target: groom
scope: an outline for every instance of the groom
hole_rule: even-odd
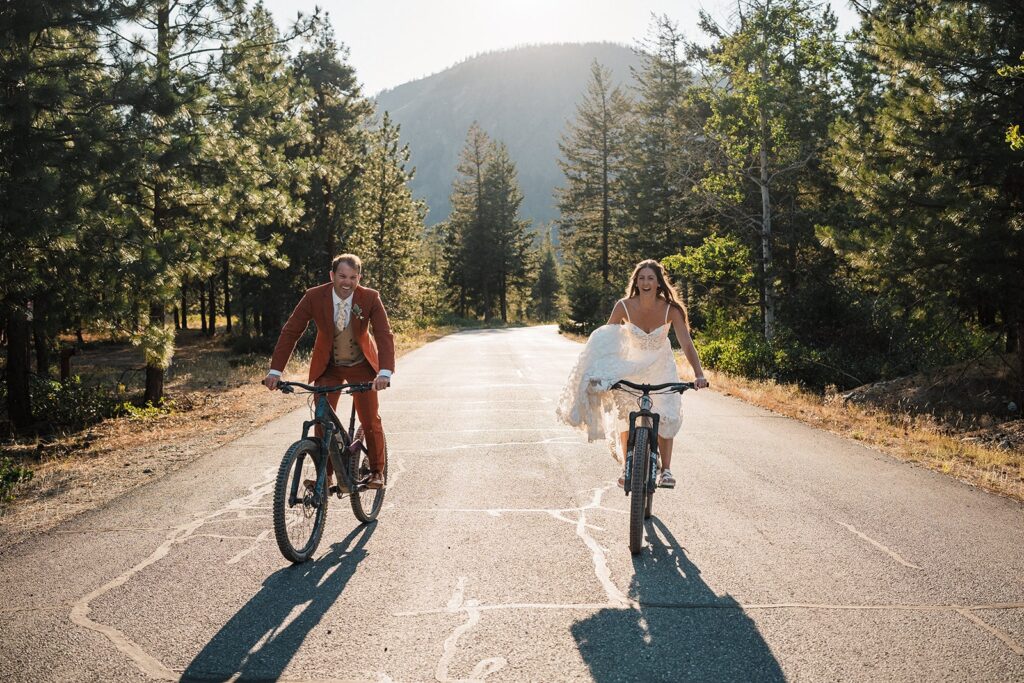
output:
[[[395,365],[394,341],[386,312],[377,291],[359,286],[361,259],[353,254],[342,254],[332,261],[331,282],[307,290],[282,329],[271,360],[271,368],[262,383],[271,390],[275,389],[298,340],[311,320],[316,323],[317,333],[310,363],[309,380],[317,385],[373,382],[374,391],[354,393],[355,408],[366,437],[372,471],[366,487],[375,489],[384,488],[385,440],[378,408],[377,392],[388,388]],[[340,393],[327,395],[331,406],[336,409]]]

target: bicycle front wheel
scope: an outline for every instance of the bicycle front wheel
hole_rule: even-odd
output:
[[[647,426],[635,428],[630,485],[630,521],[629,544],[630,552],[635,555],[641,551],[643,544],[643,525],[647,500],[648,472],[650,453],[650,430]]]
[[[326,459],[321,457],[319,444],[311,439],[296,441],[286,452],[280,465],[275,485],[273,504],[274,529],[278,547],[286,559],[294,563],[306,562],[313,554],[320,542],[325,524],[329,498],[326,489],[316,494],[315,485],[322,470],[326,465]]]
[[[368,489],[359,485],[356,492],[350,496],[353,513],[360,522],[369,523],[377,518],[382,505],[386,489]],[[349,466],[355,482],[363,482],[371,473],[369,457],[364,447],[359,447],[350,455]],[[383,474],[386,483],[388,475],[388,461],[387,444],[385,439],[384,453],[385,457]],[[365,436],[360,441],[365,445]]]

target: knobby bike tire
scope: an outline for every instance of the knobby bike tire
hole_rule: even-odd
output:
[[[645,520],[650,519],[653,513],[653,505],[654,487],[649,486],[645,499],[645,503],[644,512],[643,516]]]
[[[630,552],[635,555],[641,551],[643,544],[643,532],[644,512],[647,494],[649,460],[650,454],[649,427],[637,427],[634,436],[630,488],[630,523],[629,544]]]
[[[293,443],[286,452],[281,462],[275,483],[273,503],[273,516],[276,541],[283,556],[292,563],[306,562],[315,552],[321,540],[325,524],[329,498],[326,489],[318,499],[314,493],[305,490],[303,483],[303,466],[307,458],[314,464],[313,476],[318,480],[326,459],[320,456],[320,446],[313,440],[305,439]],[[293,477],[298,479],[298,493],[301,497],[293,507],[287,505]],[[290,526],[298,538],[293,539],[289,531]]]
[[[356,492],[350,495],[350,499],[352,510],[357,520],[365,524],[374,521],[380,512],[387,487],[379,489],[368,489]],[[369,474],[369,455],[361,447],[349,454],[349,470],[355,481],[359,481],[365,476]],[[388,452],[386,438],[385,445],[384,479],[387,483],[388,473]],[[365,436],[362,440],[365,444]]]

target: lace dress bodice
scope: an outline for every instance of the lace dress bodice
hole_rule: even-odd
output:
[[[628,430],[628,413],[637,409],[636,397],[622,391],[610,391],[609,387],[621,378],[637,383],[663,383],[680,381],[668,336],[670,328],[666,313],[666,323],[648,333],[629,321],[619,325],[604,325],[592,333],[562,391],[556,412],[563,422],[587,431],[589,441],[593,441],[603,437],[608,439],[613,455],[620,460],[618,433]],[[653,395],[654,411],[660,415],[659,435],[671,439],[681,427],[681,398],[678,393]]]

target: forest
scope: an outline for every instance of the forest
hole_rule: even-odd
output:
[[[381,291],[397,328],[463,321],[558,322],[563,331],[584,334],[603,323],[636,261],[657,257],[673,276],[690,310],[695,341],[707,366],[741,376],[841,389],[993,355],[1013,369],[1017,411],[1024,394],[1024,6],[1015,0],[920,2],[916,0],[859,1],[860,26],[841,36],[829,6],[804,0],[739,0],[727,16],[709,16],[684,31],[667,17],[653,17],[649,35],[639,41],[635,87],[617,86],[612,73],[598,62],[560,142],[559,217],[540,226],[519,215],[523,198],[509,149],[479,122],[467,131],[446,220],[426,228],[426,208],[408,189],[415,173],[395,122],[362,93],[345,47],[318,13],[281,30],[264,7],[239,0],[13,0],[0,7],[0,299],[5,354],[0,399],[13,433],[39,425],[40,396],[70,379],[57,371],[61,359],[88,338],[116,338],[136,345],[146,379],[137,403],[159,405],[179,331],[197,327],[237,349],[266,353],[302,290],[326,280],[332,256],[353,251],[364,258],[364,283]]]

